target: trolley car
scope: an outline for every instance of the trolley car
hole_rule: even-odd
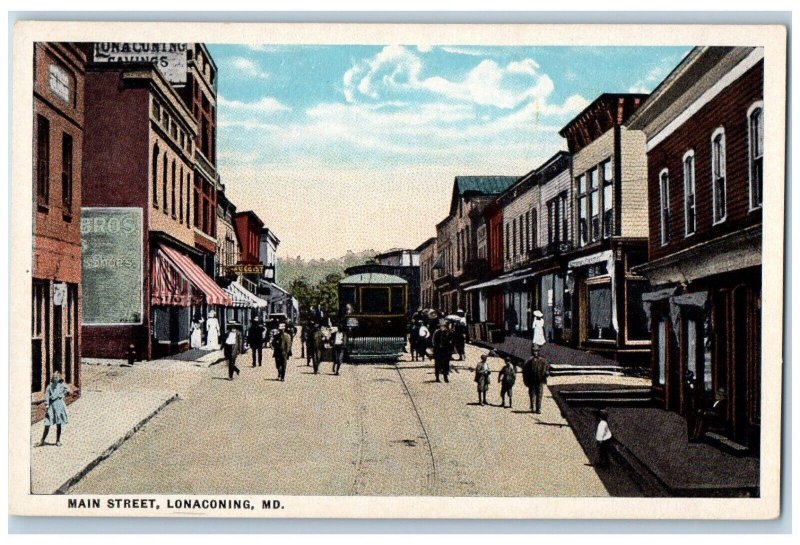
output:
[[[346,334],[345,355],[349,361],[370,361],[400,358],[405,348],[408,308],[408,281],[398,276],[382,273],[371,272],[351,275],[339,281],[338,288],[340,315],[343,316],[342,325]]]

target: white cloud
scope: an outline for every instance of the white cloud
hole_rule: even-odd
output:
[[[504,66],[491,59],[484,59],[459,79],[449,79],[440,75],[423,77],[423,64],[421,58],[404,47],[395,45],[385,47],[371,59],[354,64],[343,76],[343,88],[345,97],[348,102],[363,100],[384,100],[412,92],[428,92],[451,100],[511,110],[531,98],[545,99],[553,92],[553,83],[549,76],[540,72],[538,63],[531,59],[510,62]]]
[[[291,110],[291,108],[273,97],[263,97],[254,102],[244,102],[236,100],[229,100],[220,95],[217,102],[220,110],[224,112],[240,112],[252,114],[273,114],[278,112]]]
[[[633,93],[651,93],[669,73],[673,69],[675,65],[674,59],[670,57],[665,57],[657,64],[651,67],[643,77],[629,87],[628,92]]]
[[[252,79],[269,79],[269,74],[261,69],[259,65],[250,59],[242,57],[235,57],[230,61],[233,68],[237,71],[239,76],[243,76]]]
[[[485,49],[465,47],[449,46],[443,46],[439,48],[443,51],[453,54],[471,56],[487,56],[491,53]]]

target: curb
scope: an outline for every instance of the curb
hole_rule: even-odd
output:
[[[54,491],[48,494],[65,494],[70,488],[115,451],[156,415],[167,406],[179,398],[177,393],[166,400],[148,415],[135,425],[122,437],[116,441],[89,463],[81,470],[71,477]]]

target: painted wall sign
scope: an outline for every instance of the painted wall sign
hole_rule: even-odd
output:
[[[128,43],[96,42],[94,46],[94,53],[93,58],[94,62],[123,63],[145,62],[154,63],[166,80],[175,85],[185,85],[187,80],[187,56],[188,44],[184,43]]]

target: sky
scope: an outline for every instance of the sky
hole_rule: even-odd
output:
[[[651,92],[678,63],[691,47],[550,47],[298,45],[208,45],[218,69],[218,168],[227,193],[239,210],[254,210],[280,240],[279,257],[331,258],[366,249],[413,248],[435,234],[435,227],[447,214],[455,175],[524,175],[567,145],[557,132],[598,95],[605,92]]]

